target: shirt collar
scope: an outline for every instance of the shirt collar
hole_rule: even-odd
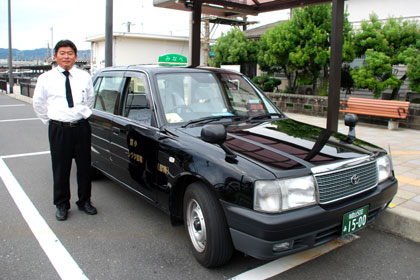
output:
[[[56,69],[61,73],[62,73],[66,70],[62,68],[63,67],[57,66]],[[73,76],[72,72],[74,68],[74,66],[69,70],[68,71],[70,72],[71,76]]]

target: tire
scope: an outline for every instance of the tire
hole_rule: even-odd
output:
[[[204,184],[197,182],[188,186],[184,195],[183,212],[185,229],[190,241],[192,251],[194,256],[200,264],[207,268],[220,266],[226,263],[231,259],[233,248],[224,213],[217,198]]]

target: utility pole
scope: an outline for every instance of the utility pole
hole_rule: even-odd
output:
[[[12,42],[11,23],[11,0],[8,0],[8,36],[9,44],[8,57],[9,81],[9,93],[12,94],[13,92],[14,81],[13,80],[13,67],[12,62],[13,58],[12,53]]]
[[[203,49],[204,57],[204,65],[206,66],[210,65],[208,64],[210,55],[209,53],[210,51],[210,28],[209,19],[207,15],[204,15],[204,20],[203,18],[204,24],[204,39],[203,37],[204,45]]]
[[[113,0],[106,0],[106,16],[105,37],[105,67],[108,67],[113,65],[113,48],[112,50],[113,42]]]
[[[50,28],[51,34],[51,49],[55,48],[54,47],[53,36],[53,27]],[[53,55],[53,50],[51,53],[52,57]]]
[[[45,61],[48,61],[51,56],[50,55],[50,45],[47,40],[47,52]]]

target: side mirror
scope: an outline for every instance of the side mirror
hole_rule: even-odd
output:
[[[346,142],[351,143],[352,143],[354,138],[356,137],[355,134],[355,128],[357,124],[358,120],[358,119],[357,115],[353,114],[346,114],[344,120],[346,126],[349,126],[349,130]]]
[[[226,141],[227,136],[227,132],[224,126],[220,124],[210,124],[204,126],[201,131],[201,139],[206,142],[219,145],[225,152],[226,154],[226,161],[230,162],[231,163],[235,163],[237,162],[236,158],[236,154],[228,147],[223,143]]]
[[[226,140],[227,134],[226,130],[224,126],[220,124],[214,125],[206,125],[202,128],[201,133],[201,137],[203,141],[214,144],[223,144]]]

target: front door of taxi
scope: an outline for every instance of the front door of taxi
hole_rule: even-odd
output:
[[[127,186],[152,201],[156,201],[156,190],[154,189],[157,151],[156,139],[158,130],[153,124],[153,112],[150,105],[150,90],[147,82],[146,75],[140,72],[126,73],[126,84],[121,98],[122,102],[118,116],[115,116],[112,123],[111,146],[112,159],[114,164],[118,166],[118,178]]]

